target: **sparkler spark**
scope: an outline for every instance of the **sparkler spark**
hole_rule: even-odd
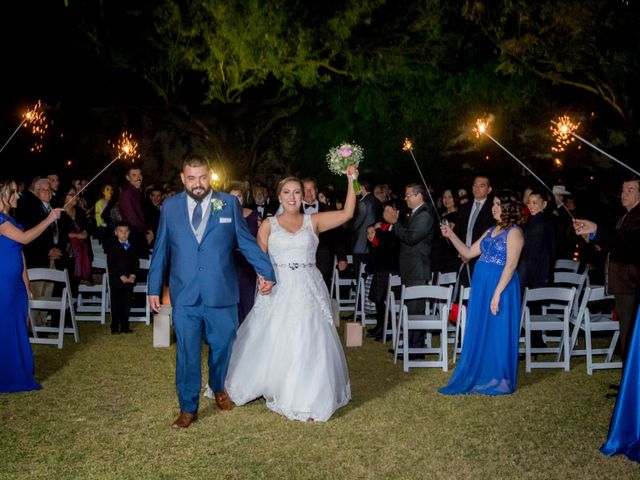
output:
[[[43,144],[42,142],[49,125],[43,111],[41,102],[39,99],[36,104],[22,114],[22,120],[14,132],[10,136],[0,150],[1,153],[21,127],[31,128],[31,133],[36,137],[34,145],[30,149],[31,152],[39,152],[43,149]]]
[[[118,152],[118,157],[129,158],[134,163],[136,159],[140,158],[140,154],[137,152],[138,144],[133,138],[133,136],[128,131],[123,131],[116,143],[110,142],[111,146]]]
[[[123,131],[116,143],[112,142],[109,142],[112,147],[118,152],[117,156],[110,161],[105,167],[86,183],[65,205],[65,207],[68,205],[86,189],[89,185],[105,171],[115,162],[120,158],[130,158],[133,164],[134,160],[141,157],[137,151],[138,143],[135,141],[130,133]]]
[[[552,189],[532,170],[497,140],[487,132],[488,123],[479,119],[476,122],[476,126],[473,130],[479,138],[480,134],[484,135],[495,143],[499,147],[517,162],[535,178],[539,181],[542,186],[553,195]],[[563,202],[561,205],[573,220],[576,219]]]
[[[576,123],[572,122],[570,117],[566,115],[562,115],[556,122],[552,122],[550,129],[552,136],[556,144],[550,148],[553,152],[558,153],[565,151],[570,144],[575,141],[575,137],[572,135],[580,126],[580,122]]]
[[[477,119],[476,122],[475,126],[472,130],[475,134],[477,139],[478,138],[483,134],[486,132],[488,125],[488,121],[483,119]]]
[[[416,158],[413,152],[413,146],[411,141],[407,138],[405,138],[402,149],[409,152],[414,162],[420,176],[429,198],[433,207],[433,211],[438,219],[438,223],[441,223],[441,219],[438,213],[438,209],[435,203],[431,194],[430,189],[417,162]]]

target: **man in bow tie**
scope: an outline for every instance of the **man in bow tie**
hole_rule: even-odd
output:
[[[247,207],[258,212],[262,220],[275,215],[278,209],[279,205],[277,201],[273,201],[269,196],[267,187],[263,183],[256,182],[253,186],[252,192],[253,202],[252,204],[247,205]]]
[[[318,234],[319,242],[316,254],[316,265],[321,272],[327,288],[330,288],[333,271],[333,264],[334,256],[337,256],[338,262],[338,269],[343,272],[347,266],[345,233],[343,227],[338,227]],[[336,210],[335,208],[318,201],[318,190],[316,181],[312,178],[304,178],[303,182],[304,196],[300,211],[306,214],[312,214],[320,212]]]
[[[221,410],[229,410],[234,406],[223,388],[238,323],[237,305],[239,300],[238,280],[232,253],[237,248],[254,268],[260,279],[259,288],[260,294],[269,294],[276,278],[269,258],[261,249],[247,227],[242,208],[236,197],[212,190],[210,183],[210,171],[208,163],[203,156],[191,155],[184,160],[181,175],[185,191],[164,201],[148,277],[149,304],[155,313],[159,311],[161,294],[166,266],[170,263],[169,286],[177,344],[176,359],[176,383],[180,406],[180,416],[172,423],[172,428],[185,428],[198,419],[199,398],[201,389],[201,355],[203,338],[208,346],[208,383],[213,390],[217,406]]]

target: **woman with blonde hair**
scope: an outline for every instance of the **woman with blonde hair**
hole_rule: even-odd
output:
[[[269,256],[275,268],[277,282],[270,296],[259,296],[253,308],[238,331],[225,384],[231,399],[237,404],[243,404],[264,396],[268,408],[291,419],[306,421],[327,421],[337,409],[347,404],[351,397],[349,378],[345,357],[333,321],[329,293],[320,272],[315,264],[319,233],[335,228],[347,222],[353,215],[357,198],[350,178],[344,210],[307,214],[300,212],[303,196],[303,184],[298,178],[289,177],[280,182],[277,193],[283,213],[263,221],[258,232],[258,243]],[[347,174],[357,174],[356,167],[350,167]]]
[[[0,320],[0,392],[13,392],[35,390],[40,388],[34,377],[34,362],[27,331],[28,299],[31,294],[22,247],[42,234],[50,224],[59,219],[62,209],[53,209],[43,221],[26,231],[10,216],[10,210],[16,208],[18,199],[17,187],[13,180],[0,180],[0,259],[0,277],[2,284],[0,291],[0,305],[3,310]]]

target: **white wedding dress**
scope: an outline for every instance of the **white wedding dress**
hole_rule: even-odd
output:
[[[268,243],[268,252],[276,273],[277,282],[270,295],[258,296],[255,304],[238,331],[225,384],[226,390],[237,406],[264,396],[268,408],[291,419],[305,421],[327,421],[337,409],[347,404],[351,397],[348,371],[343,350],[333,322],[329,294],[321,274],[314,264],[318,240],[309,215],[305,215],[301,229],[292,234],[280,226],[276,217],[270,217],[271,231]]]

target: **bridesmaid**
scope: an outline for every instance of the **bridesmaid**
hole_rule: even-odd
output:
[[[239,324],[241,324],[253,306],[255,298],[256,286],[256,274],[252,266],[246,260],[237,250],[233,253],[238,276],[240,300],[238,306],[238,310]],[[256,238],[261,218],[257,211],[244,207],[244,199],[246,191],[241,183],[237,182],[232,185],[228,193],[233,196],[235,196],[243,207],[243,216],[247,224],[248,230]]]
[[[516,269],[524,241],[523,233],[517,225],[521,220],[521,204],[515,194],[507,189],[496,193],[493,201],[492,214],[497,224],[489,229],[470,247],[466,246],[447,225],[441,225],[441,231],[444,237],[449,238],[460,254],[468,259],[480,256],[472,278],[464,345],[459,362],[447,386],[439,390],[444,394],[457,394],[474,393],[490,395],[510,394],[515,390],[517,369],[520,322],[520,287]]]
[[[24,232],[22,228],[10,215],[10,210],[16,208],[18,199],[16,182],[4,179],[0,181],[0,259],[0,280],[2,284],[0,291],[0,302],[3,312],[0,318],[0,392],[4,393],[41,389],[34,377],[34,361],[27,330],[28,300],[29,285],[22,247],[42,234],[48,226],[60,217],[62,209],[53,209],[45,219],[30,230]]]

